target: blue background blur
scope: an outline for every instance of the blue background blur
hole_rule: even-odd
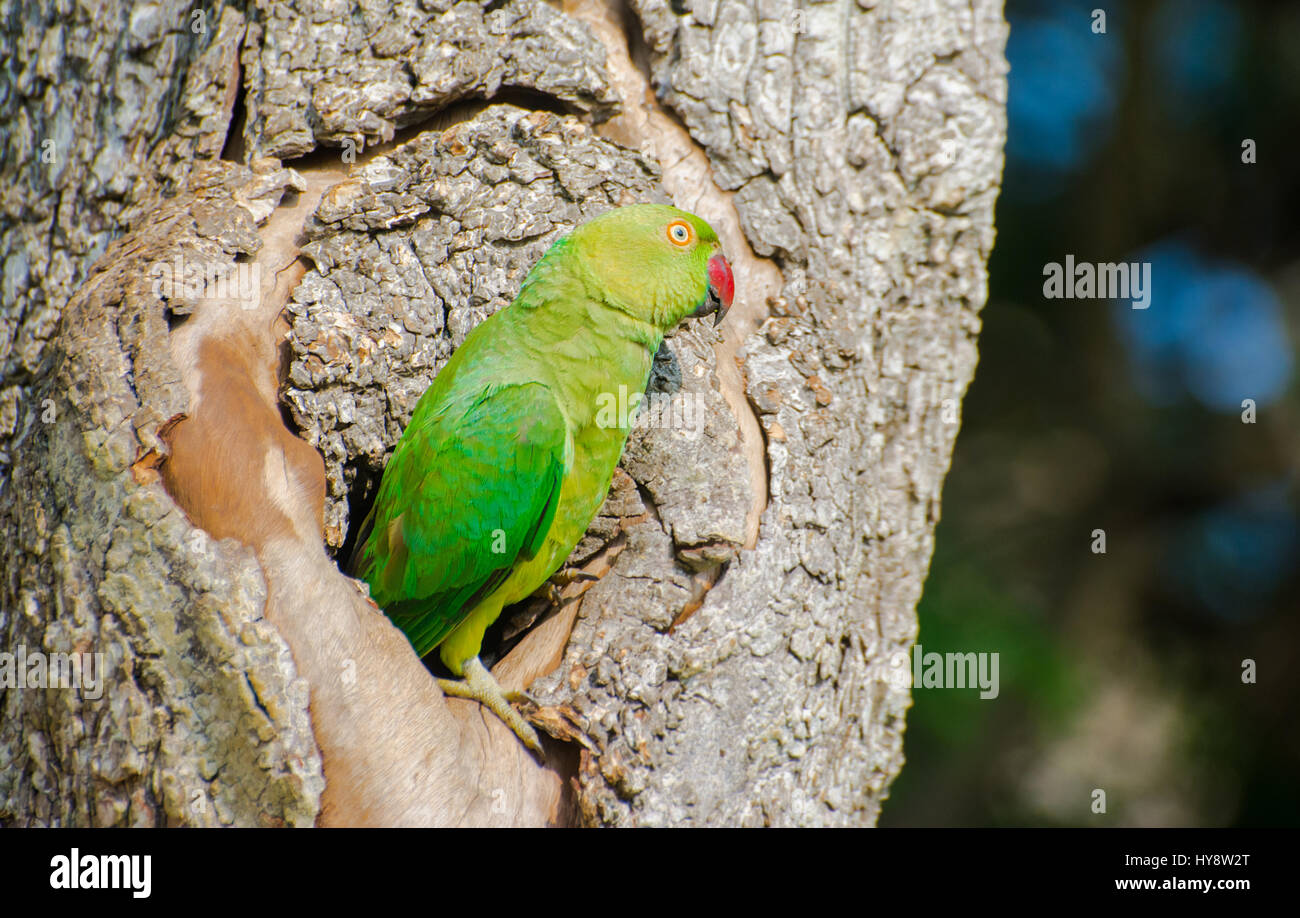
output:
[[[1297,514],[1300,400],[1295,362],[1300,316],[1300,4],[1172,0],[1119,3],[1009,2],[1009,141],[977,377],[968,394],[919,620],[925,651],[999,651],[1001,695],[981,702],[972,691],[915,689],[906,738],[907,763],[882,814],[881,825],[1300,825],[1300,734],[1295,725],[1300,618],[1300,526]],[[1151,307],[1134,311],[1127,302],[1043,298],[1043,266],[1071,254],[1080,262],[1150,262]],[[1106,9],[1106,34],[1093,34],[1091,10]],[[1257,684],[1242,684],[1242,660],[1258,664]],[[1106,790],[1107,813],[1091,812],[1093,788]],[[1091,552],[1093,529],[1106,530],[1107,553]],[[1257,423],[1242,423],[1242,400],[1255,400]],[[1257,143],[1256,164],[1241,162],[1246,137]]]

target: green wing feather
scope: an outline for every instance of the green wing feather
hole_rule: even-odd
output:
[[[424,413],[418,409],[387,466],[375,504],[363,527],[354,571],[371,585],[372,597],[408,637],[420,657],[432,650],[511,573],[517,562],[535,557],[553,522],[571,451],[565,419],[551,390],[538,382],[483,389],[461,398],[451,397]]]

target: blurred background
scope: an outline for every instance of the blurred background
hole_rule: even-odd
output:
[[[1133,2],[1009,1],[1009,138],[978,370],[967,398],[920,613],[920,642],[927,651],[999,651],[1001,694],[984,702],[972,691],[916,688],[908,719],[905,766],[884,808],[881,825],[1071,825],[1232,826],[1300,825],[1300,732],[1295,725],[1300,639],[1300,530],[1297,513],[1300,395],[1295,369],[1300,316],[1300,4],[1231,0],[1137,0]],[[1075,262],[1150,262],[1153,282],[1149,309],[1133,310],[1127,301],[1044,299],[1044,264]],[[1106,814],[1091,812],[1093,788],[1106,790]],[[1094,7],[1106,9],[1106,33],[1092,32]],[[1092,552],[1094,529],[1106,530],[1106,554]],[[1256,684],[1242,684],[1245,659],[1257,664]],[[1255,141],[1255,164],[1242,163],[1246,139]],[[1245,399],[1255,401],[1255,423],[1243,422]]]

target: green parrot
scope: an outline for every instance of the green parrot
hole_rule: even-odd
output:
[[[363,522],[349,569],[369,584],[372,598],[405,634],[421,658],[436,648],[457,680],[438,680],[446,693],[478,700],[505,721],[528,747],[540,753],[538,738],[479,659],[483,635],[505,606],[529,596],[563,565],[603,503],[630,429],[629,417],[612,426],[599,410],[622,385],[630,392],[643,392],[662,337],[686,317],[714,314],[717,325],[731,305],[735,281],[714,229],[697,216],[666,205],[632,205],[604,213],[555,242],[528,274],[515,301],[473,329],[421,398],[384,471],[373,508]]]

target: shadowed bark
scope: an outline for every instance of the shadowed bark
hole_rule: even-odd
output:
[[[35,19],[8,38],[29,55],[7,66],[4,261],[0,452],[6,478],[0,510],[0,651],[101,654],[104,691],[0,685],[0,821],[6,824],[871,824],[901,763],[909,651],[963,393],[973,373],[1005,129],[1005,26],[997,3],[609,2],[299,3],[215,7],[197,21],[183,4],[103,4],[93,24],[82,9]],[[670,200],[716,226],[737,275],[736,305],[720,330],[690,323],[669,340],[607,501],[569,565],[590,575],[507,611],[485,649],[503,686],[530,689],[549,753],[543,764],[475,703],[445,698],[403,637],[335,565],[418,398],[471,328],[511,300],[528,269],[557,237],[613,205]],[[93,74],[109,118],[52,101]]]

